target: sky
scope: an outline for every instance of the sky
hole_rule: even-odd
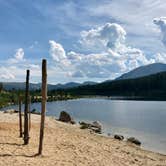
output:
[[[60,83],[73,82],[95,81],[100,82],[106,80],[113,79],[137,67],[153,63],[166,63],[166,9],[165,0],[89,0],[27,0],[0,0],[0,81],[7,82],[25,82],[26,70],[30,68],[30,82],[41,82],[41,63],[43,58],[47,59],[48,77],[48,82],[53,84]]]

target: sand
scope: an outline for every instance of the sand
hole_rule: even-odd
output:
[[[166,166],[166,156],[159,154],[143,150],[141,148],[123,141],[119,141],[114,139],[91,133],[87,130],[81,130],[78,125],[72,125],[59,122],[54,119],[50,117],[46,117],[45,134],[44,140],[43,155],[41,156],[36,156],[38,151],[39,129],[40,115],[32,115],[32,126],[30,132],[30,140],[29,145],[24,146],[22,138],[19,138],[18,117],[17,113],[10,114],[0,112],[0,166],[40,166],[87,166],[85,165],[92,166]]]

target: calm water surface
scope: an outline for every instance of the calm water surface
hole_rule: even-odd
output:
[[[154,101],[128,101],[118,100],[96,99],[90,99],[81,99],[65,101],[49,102],[47,104],[47,115],[54,116],[58,117],[61,111],[66,111],[72,115],[76,121],[97,121],[101,122],[103,126],[103,130],[105,134],[109,133],[113,135],[114,134],[121,134],[127,137],[133,136],[139,139],[142,143],[142,148],[166,154],[166,102]],[[31,109],[35,108],[40,111],[40,103],[36,103],[31,105]]]

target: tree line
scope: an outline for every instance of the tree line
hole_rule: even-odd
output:
[[[132,79],[118,80],[110,81],[94,85],[90,85],[82,86],[65,90],[66,93],[70,93],[72,95],[93,95],[112,96],[127,96],[140,97],[150,99],[157,99],[166,100],[166,72],[163,72],[155,74],[152,75],[139,78]]]

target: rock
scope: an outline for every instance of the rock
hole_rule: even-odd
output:
[[[102,126],[98,121],[94,121],[91,126],[91,130],[95,132],[96,133],[100,133],[101,135]]]
[[[18,113],[18,111],[13,109],[9,109],[11,110],[6,110],[2,113],[10,113],[10,114],[14,113]]]
[[[79,128],[83,129],[87,129],[91,126],[89,125],[91,124],[83,122],[79,122],[79,124],[82,126]]]
[[[101,128],[91,127],[89,128],[96,133],[101,134]]]
[[[114,138],[120,140],[120,141],[124,139],[124,136],[120,135],[114,135]]]
[[[18,113],[20,111],[14,110],[14,113]]]
[[[106,134],[110,137],[111,135],[111,133]]]
[[[76,124],[76,123],[72,117],[70,123],[72,124]]]
[[[35,114],[40,115],[41,113],[35,109],[34,109],[30,112],[33,114]]]
[[[75,122],[71,116],[69,115],[71,114],[66,113],[68,112],[63,111],[60,113],[59,120],[60,121],[68,123],[75,124]]]
[[[91,123],[93,124],[84,122],[79,122],[80,126],[81,124],[80,128],[83,129],[89,129],[89,130],[94,132],[97,133],[101,134],[101,132],[102,128],[100,123],[96,121],[95,122]]]
[[[38,110],[34,109],[30,112],[33,113],[38,112],[36,111]]]
[[[127,141],[135,144],[139,146],[141,145],[141,142],[137,139],[133,137],[131,137],[127,139]]]
[[[93,127],[100,128],[101,130],[102,126],[98,121],[94,121],[92,124]]]

